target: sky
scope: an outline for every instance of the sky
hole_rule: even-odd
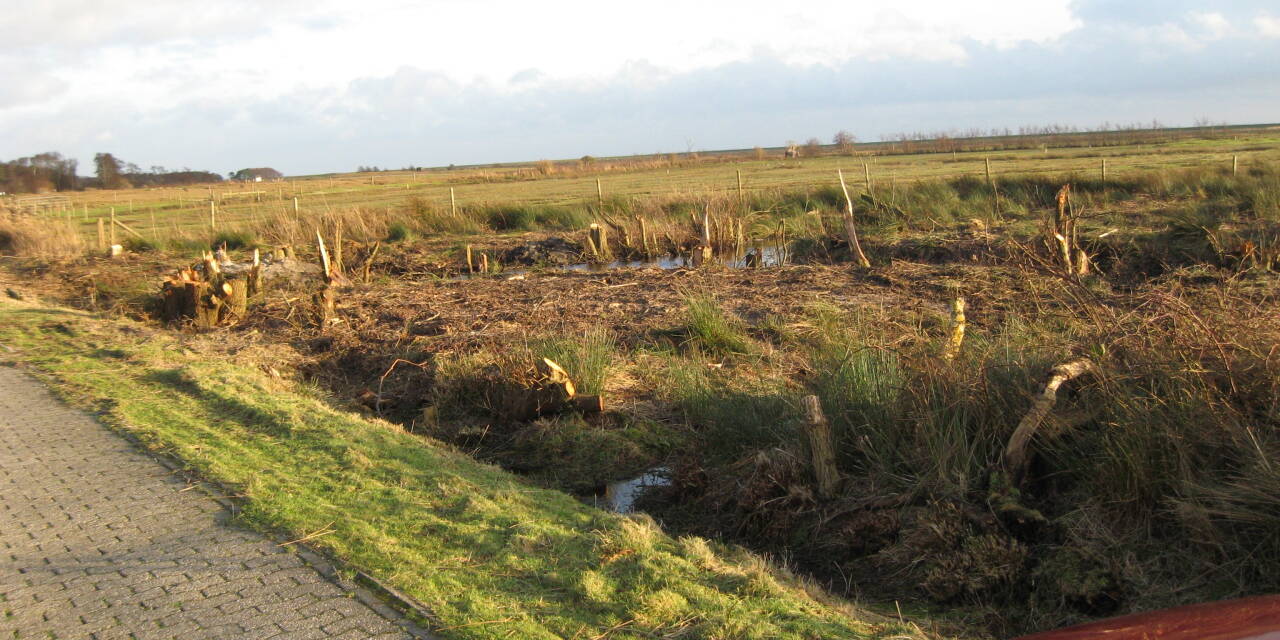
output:
[[[94,152],[108,152],[141,166],[226,172],[267,165],[291,175],[354,170],[357,166],[406,167],[773,146],[850,131],[865,142],[898,133],[1059,124],[1092,127],[1107,122],[1188,125],[1199,119],[1235,123],[1280,122],[1280,6],[1273,0],[1199,2],[1187,0],[800,0],[670,1],[615,4],[581,0],[307,0],[39,0],[0,14],[0,65],[11,70],[0,82],[0,160],[54,150],[78,159],[90,174]]]

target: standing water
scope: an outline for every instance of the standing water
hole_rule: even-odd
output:
[[[609,484],[602,495],[596,495],[596,505],[618,513],[633,513],[636,500],[649,488],[671,486],[671,480],[669,476],[670,470],[664,467],[657,467],[636,478]]]

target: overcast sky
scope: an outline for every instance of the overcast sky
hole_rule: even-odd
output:
[[[88,174],[93,153],[106,150],[137,165],[229,171],[248,166],[271,166],[290,174],[354,170],[357,165],[401,167],[778,145],[847,130],[868,141],[893,132],[1136,121],[1183,125],[1201,117],[1235,123],[1280,122],[1280,6],[1273,0],[1198,2],[1183,0],[916,0],[670,1],[616,4],[582,0],[270,0],[30,0],[18,11],[0,11],[0,64],[11,71],[0,82],[0,159],[54,150],[79,159]]]

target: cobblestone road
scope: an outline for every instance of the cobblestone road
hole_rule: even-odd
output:
[[[296,555],[256,533],[227,525],[227,510],[186,482],[84,413],[62,405],[38,383],[13,367],[0,366],[0,638],[144,638],[413,638],[419,635],[392,610],[361,593],[358,599]]]

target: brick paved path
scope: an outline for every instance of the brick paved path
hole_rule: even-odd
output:
[[[362,594],[358,600],[297,556],[258,534],[227,525],[228,512],[199,490],[188,490],[184,481],[85,414],[60,404],[38,383],[12,367],[0,366],[0,638],[139,638],[412,638],[407,625],[390,609]]]

